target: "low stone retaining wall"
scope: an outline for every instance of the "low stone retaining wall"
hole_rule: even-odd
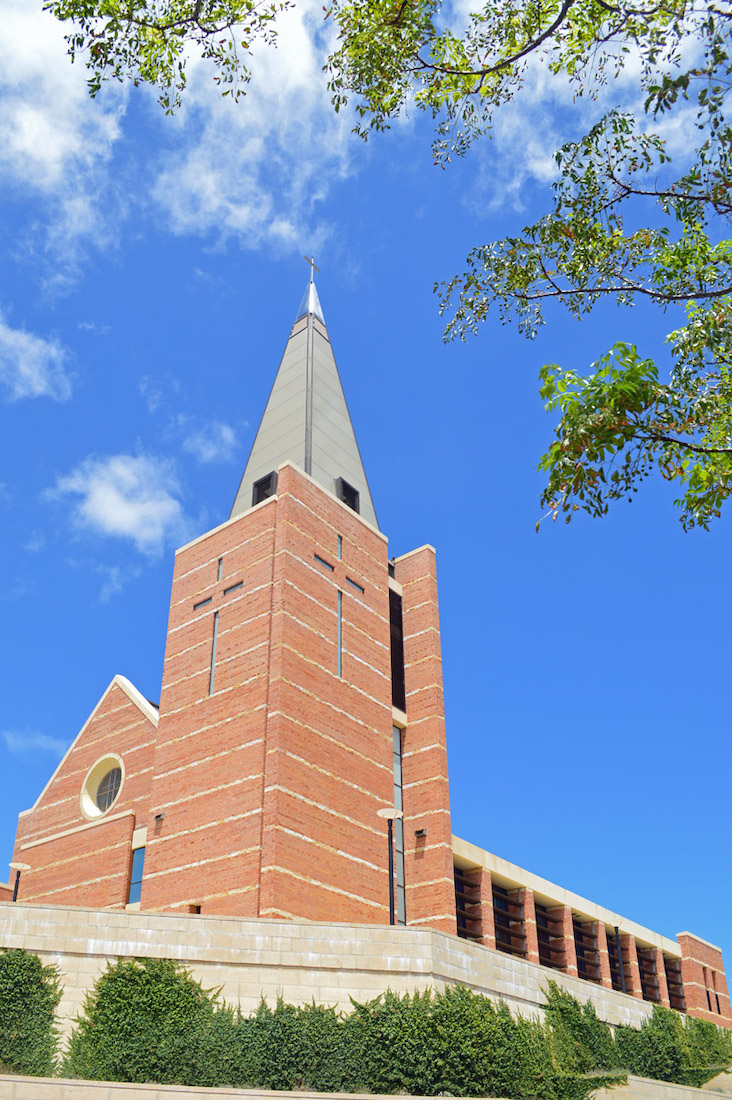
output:
[[[109,961],[121,957],[168,957],[186,964],[206,988],[221,988],[224,999],[248,1013],[255,1010],[263,996],[272,1004],[279,995],[291,1003],[315,1002],[350,1011],[352,998],[366,1001],[389,989],[401,993],[460,984],[505,1001],[524,1014],[540,1010],[547,980],[555,980],[580,1000],[592,1000],[601,1019],[611,1024],[639,1025],[652,1011],[649,1003],[443,933],[411,927],[315,923],[194,915],[189,916],[0,903],[0,947],[24,948],[60,968],[63,988],[59,1017],[62,1033],[67,1035],[87,993]]]
[[[251,1100],[384,1100],[383,1096],[375,1097],[356,1094],[333,1094],[302,1092],[285,1092],[220,1088],[194,1088],[172,1085],[119,1084],[26,1077],[0,1077],[0,1096],[5,1100],[214,1100],[227,1097]],[[597,1100],[720,1100],[719,1092],[670,1084],[629,1076],[627,1085],[610,1090],[602,1089],[595,1094]],[[417,1097],[402,1097],[401,1100],[425,1100]]]

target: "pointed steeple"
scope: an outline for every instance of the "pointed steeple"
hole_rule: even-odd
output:
[[[326,489],[356,509],[368,522],[379,527],[314,280],[311,262],[311,276],[288,340],[232,509],[231,518],[240,514],[274,491],[274,476],[279,465],[289,459]]]

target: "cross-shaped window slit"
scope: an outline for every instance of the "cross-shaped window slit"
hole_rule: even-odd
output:
[[[219,622],[219,610],[215,610],[213,618],[213,627],[209,679],[209,695],[214,694],[216,652]],[[230,585],[224,589],[222,595],[225,596],[243,587],[245,581],[241,580]],[[194,611],[202,608],[212,603],[214,598],[213,595],[196,602],[193,606]],[[218,559],[218,579],[221,580],[222,564],[223,559]]]
[[[347,575],[343,577],[341,573],[343,554],[343,537],[339,535],[337,545],[338,568],[315,552],[314,556],[315,562],[323,567],[331,574],[338,573],[334,579],[338,585],[347,584],[350,588],[363,595],[365,590],[363,586]],[[337,676],[342,679],[343,657],[343,590],[337,587]]]

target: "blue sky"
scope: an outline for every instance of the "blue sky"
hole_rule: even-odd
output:
[[[732,953],[729,849],[729,517],[708,533],[682,534],[667,485],[646,483],[632,505],[619,505],[607,519],[535,527],[542,484],[535,467],[553,432],[537,394],[537,370],[547,360],[584,370],[618,338],[654,355],[681,316],[603,307],[581,325],[556,311],[533,343],[492,317],[473,342],[444,346],[432,284],[458,271],[471,245],[507,235],[539,215],[547,201],[553,149],[589,116],[574,112],[564,88],[534,72],[526,97],[503,113],[493,138],[444,172],[432,166],[427,128],[413,118],[364,146],[330,110],[320,71],[324,50],[319,4],[307,3],[289,15],[277,50],[257,57],[251,94],[239,106],[220,99],[204,71],[194,70],[186,108],[168,119],[147,92],[114,87],[89,102],[82,68],[68,64],[59,28],[24,0],[10,0],[5,40],[0,44],[0,420],[0,542],[3,696],[0,724],[0,858],[10,860],[17,813],[30,805],[114,674],[123,673],[149,698],[158,700],[174,547],[226,519],[307,277],[303,253],[316,253],[318,286],[381,525],[396,555],[429,541],[437,548],[454,832],[668,936],[688,928]],[[631,84],[607,90],[622,100]]]

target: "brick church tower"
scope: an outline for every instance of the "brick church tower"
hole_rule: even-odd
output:
[[[98,910],[144,911],[128,920],[145,925],[145,912],[238,917],[354,924],[388,924],[393,899],[395,923],[455,934],[469,945],[464,970],[450,969],[492,995],[512,998],[516,1007],[540,1007],[545,981],[558,977],[577,996],[590,999],[609,1022],[641,1021],[655,1003],[732,1028],[732,1015],[721,950],[687,931],[673,941],[451,834],[435,559],[429,545],[394,559],[378,523],[312,276],[291,332],[229,519],[176,552],[160,705],[151,704],[121,675],[114,678],[32,808],[20,814],[13,864],[15,883],[0,884],[0,903],[46,935],[47,907],[90,907],[102,928],[108,918]],[[262,926],[256,925],[238,962],[246,968]],[[147,932],[125,952],[138,954]],[[394,826],[393,845],[387,844],[387,818]],[[441,943],[434,957],[452,958]]]
[[[378,811],[394,809],[394,892],[398,922],[456,932],[456,922],[434,550],[427,546],[392,561],[378,523],[312,275],[292,330],[229,519],[176,553],[159,714],[123,679],[117,676],[33,809],[21,815],[15,860],[24,861],[21,900],[119,907],[138,904],[144,910],[386,923],[389,919],[387,820]]]

